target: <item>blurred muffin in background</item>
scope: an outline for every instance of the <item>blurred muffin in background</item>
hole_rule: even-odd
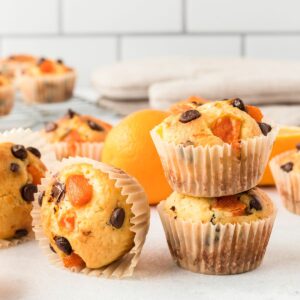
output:
[[[57,61],[43,58],[40,58],[35,64],[23,71],[19,83],[22,96],[27,103],[53,103],[66,101],[72,97],[76,79],[76,74],[74,70],[64,64],[62,60],[58,59]]]
[[[25,54],[17,54],[15,55],[11,55],[7,57],[0,60],[0,70],[4,75],[9,77],[12,78],[17,78],[25,70],[36,63],[38,59],[35,57],[31,55]]]
[[[99,119],[86,115],[81,115],[69,109],[65,116],[55,122],[46,123],[43,133],[48,141],[52,144],[55,150],[57,158],[60,159],[72,156],[77,156],[88,157],[96,160],[100,160],[104,140],[112,127],[111,125]]]
[[[9,114],[12,109],[14,102],[14,89],[11,80],[7,77],[0,73],[0,116]]]

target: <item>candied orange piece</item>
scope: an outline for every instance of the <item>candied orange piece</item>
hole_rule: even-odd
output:
[[[46,73],[53,73],[55,70],[54,64],[50,61],[48,60],[46,60],[42,62],[39,67],[41,72]]]
[[[226,211],[231,212],[233,216],[239,216],[244,215],[247,205],[238,200],[237,196],[233,195],[234,196],[227,196],[216,198],[216,202],[213,204],[213,208]]]
[[[28,172],[32,177],[33,184],[37,185],[41,183],[41,180],[44,176],[43,172],[42,172],[32,164],[30,164],[27,166],[27,170]]]
[[[63,141],[68,142],[82,142],[81,136],[80,135],[77,130],[71,130],[71,131],[67,133],[63,139]]]
[[[83,175],[75,174],[76,175],[71,175],[67,178],[66,183],[66,194],[68,195],[69,199],[74,206],[82,206],[86,204],[91,200],[93,191],[93,187],[90,185],[88,181]]]
[[[261,111],[258,107],[249,105],[246,105],[246,108],[247,112],[255,121],[260,122],[262,121],[263,115]]]
[[[68,231],[73,231],[75,226],[75,219],[76,215],[75,212],[69,211],[70,212],[66,212],[61,218],[59,222],[59,226]]]
[[[81,267],[81,268],[85,267],[85,263],[81,257],[75,253],[74,252],[69,255],[64,257],[63,260],[64,266],[68,268],[73,267]]]

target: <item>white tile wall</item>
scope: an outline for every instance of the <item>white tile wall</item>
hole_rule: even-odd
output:
[[[229,57],[235,57],[240,55],[240,38],[236,36],[182,36],[158,36],[136,37],[124,37],[121,42],[122,52],[121,59],[134,59],[152,56],[185,55],[212,57],[218,56]]]
[[[60,57],[77,69],[80,77],[79,84],[85,85],[89,84],[90,73],[99,66],[108,64],[124,59],[142,58],[149,56],[181,55],[231,57],[241,56],[263,58],[300,59],[300,20],[298,16],[300,9],[300,0],[254,0],[250,1],[234,0],[51,0],[0,0],[0,56],[20,52],[48,56]]]

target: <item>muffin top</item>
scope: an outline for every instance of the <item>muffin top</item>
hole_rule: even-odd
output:
[[[164,207],[164,211],[176,219],[192,222],[201,222],[205,223],[210,222],[213,224],[222,223],[220,224],[233,223],[250,222],[266,218],[274,213],[274,207],[271,201],[265,195],[263,198],[256,188],[251,190],[237,195],[212,198],[196,197],[188,196],[174,192],[169,196],[165,202]]]
[[[11,85],[11,81],[8,77],[3,75],[0,73],[0,87]]]
[[[288,151],[285,156],[284,154],[279,161],[280,166],[281,170],[288,173],[291,172],[300,172],[300,143],[298,143],[294,151]]]
[[[45,126],[44,133],[46,137],[49,142],[70,142],[68,143],[77,142],[101,142],[105,140],[106,136],[112,127],[111,125],[101,120],[85,115],[81,115],[69,109],[66,115],[58,121],[54,122],[47,123]]]
[[[208,102],[209,101],[205,99],[197,96],[190,96],[190,97],[184,100],[174,104],[170,107],[169,111],[173,114],[183,113],[184,112],[188,110],[196,108],[201,105]]]
[[[1,176],[0,187],[0,239],[24,236],[31,230],[31,219],[30,212],[32,207],[31,203],[34,199],[34,193],[37,192],[37,184],[40,184],[41,179],[45,174],[46,168],[40,159],[41,153],[35,148],[31,147],[25,148],[24,146],[11,143],[0,143],[0,155],[1,159],[0,164],[0,172]]]
[[[11,55],[4,59],[5,62],[14,63],[35,63],[37,60],[37,58],[31,55],[25,54],[18,54],[14,55]]]
[[[109,264],[122,256],[129,251],[133,246],[134,234],[130,229],[131,225],[130,220],[133,215],[130,205],[126,203],[127,196],[121,194],[121,189],[115,186],[115,181],[109,178],[107,174],[89,164],[83,163],[76,163],[64,167],[55,176],[38,199],[41,209],[41,214],[42,224],[44,232],[49,239],[51,247],[62,259],[66,267],[80,267],[99,268]]]
[[[25,74],[32,76],[39,76],[56,75],[60,75],[68,73],[74,70],[71,69],[71,68],[64,65],[63,61],[59,59],[56,61],[44,58],[40,58],[36,63],[27,69],[25,70]]]
[[[257,107],[245,105],[241,99],[237,98],[234,99],[211,102],[202,105],[179,114],[172,115],[167,118],[154,129],[164,141],[185,146],[193,145],[194,146],[205,146],[222,145],[225,143],[232,145],[234,149],[239,149],[241,141],[268,134],[272,129],[270,125],[262,122],[263,115]]]

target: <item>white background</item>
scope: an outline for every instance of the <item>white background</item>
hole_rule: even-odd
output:
[[[88,85],[91,71],[100,66],[110,64],[116,61],[127,59],[143,58],[148,56],[187,55],[209,57],[250,57],[280,59],[300,59],[300,0],[294,0],[109,0],[0,0],[0,56],[18,52],[27,52],[39,55],[61,57],[68,63],[78,69],[81,85]]]

